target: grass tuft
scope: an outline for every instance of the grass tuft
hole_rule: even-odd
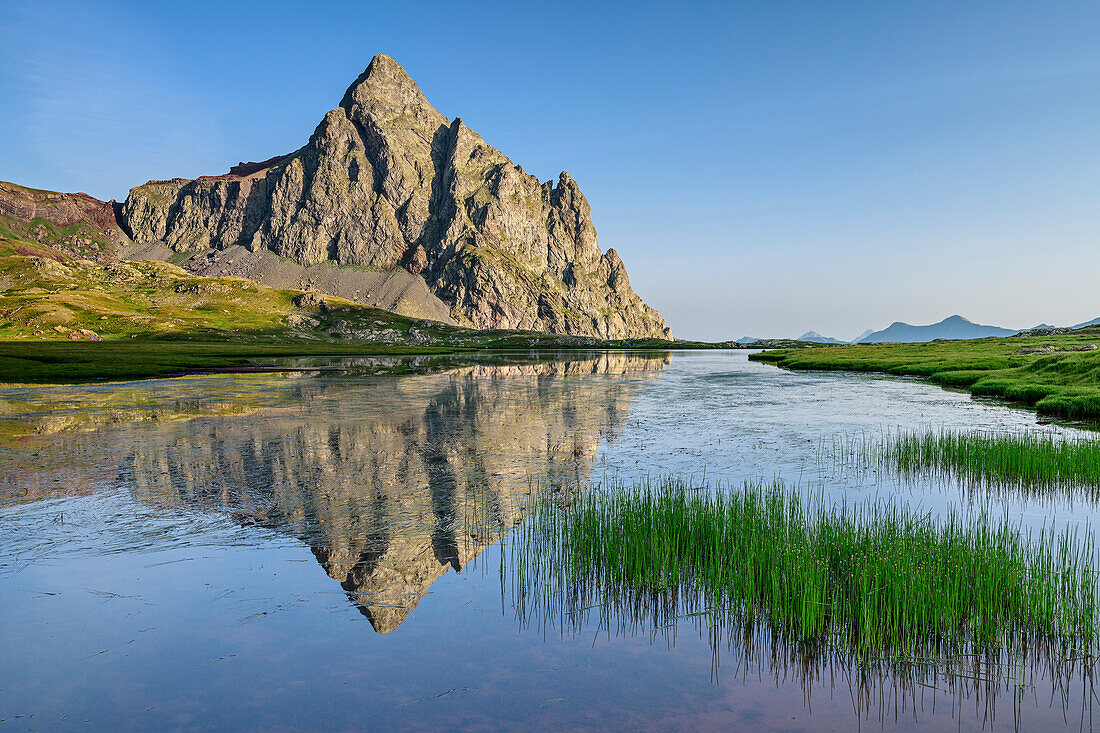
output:
[[[775,638],[804,647],[844,645],[863,659],[1000,652],[1037,645],[1054,645],[1064,649],[1092,648],[1097,622],[1096,563],[1091,534],[1074,529],[1030,535],[1008,521],[951,512],[939,520],[891,503],[876,502],[858,506],[826,503],[822,495],[804,497],[781,484],[745,484],[742,488],[694,489],[676,478],[634,486],[616,485],[580,494],[565,505],[542,497],[510,540],[509,571],[523,613],[567,618],[589,608],[624,609],[632,624],[651,623],[658,629],[687,616],[705,616],[731,628],[768,630]]]
[[[859,469],[884,468],[909,478],[955,479],[986,487],[1027,490],[1100,490],[1100,441],[1081,438],[1066,438],[1055,434],[1029,431],[1012,433],[971,431],[965,432],[929,428],[917,431],[886,433],[879,437],[861,435],[836,438],[823,452],[835,463]]]

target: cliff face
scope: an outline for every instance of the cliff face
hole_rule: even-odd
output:
[[[121,210],[121,205],[111,201],[101,201],[83,193],[63,193],[29,188],[0,180],[0,241],[13,239],[42,244],[83,259],[99,260],[110,259],[120,246],[129,241],[116,222],[116,208]]]
[[[268,250],[308,266],[328,261],[385,270],[402,268],[422,277],[460,323],[482,328],[516,328],[612,338],[669,337],[663,318],[632,291],[622,262],[614,251],[600,252],[588,202],[571,177],[563,171],[557,182],[538,182],[458,120],[448,121],[428,101],[402,67],[389,57],[377,55],[345,94],[339,107],[328,112],[304,147],[282,158],[235,167],[225,176],[150,182],[131,191],[122,214],[137,243],[161,241],[180,251],[243,245],[253,251]]]
[[[21,221],[28,221],[38,218],[46,219],[58,226],[86,223],[107,230],[116,227],[114,202],[105,202],[94,198],[85,193],[64,193],[32,189],[6,182],[0,181],[0,215]]]

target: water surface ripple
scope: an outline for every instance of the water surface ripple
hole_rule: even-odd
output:
[[[531,622],[501,588],[499,530],[523,519],[521,507],[532,489],[568,492],[591,481],[677,475],[730,483],[776,476],[847,501],[895,497],[933,512],[977,498],[956,486],[927,484],[844,470],[821,459],[822,446],[837,436],[926,427],[1086,434],[1072,426],[1037,426],[1034,414],[912,380],[836,373],[793,373],[746,361],[744,351],[675,353],[519,354],[486,358],[309,361],[322,370],[267,374],[202,376],[120,384],[0,389],[0,680],[0,720],[11,729],[93,728],[576,728],[846,730],[865,725],[892,729],[1091,728],[1092,695],[1084,677],[1065,680],[1039,669],[1015,677],[989,674],[916,677],[854,667],[842,655],[816,657],[759,639],[720,638],[696,617],[662,630],[607,625],[598,614],[567,625]],[[1083,495],[1017,496],[1009,492],[984,501],[1033,528],[1093,521],[1097,506]]]

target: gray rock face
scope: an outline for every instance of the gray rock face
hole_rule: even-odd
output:
[[[253,251],[266,249],[307,266],[328,262],[387,270],[402,268],[423,278],[432,292],[450,307],[454,321],[476,327],[514,328],[613,338],[670,337],[662,317],[632,292],[624,265],[614,250],[600,252],[588,202],[571,177],[563,171],[557,182],[540,183],[456,119],[452,122],[438,112],[397,62],[379,54],[348,90],[338,108],[328,112],[305,146],[265,167],[254,164],[238,166],[225,176],[153,181],[131,190],[122,214],[137,243],[162,241],[179,251],[243,245]]]

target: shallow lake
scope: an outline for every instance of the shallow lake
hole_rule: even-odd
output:
[[[869,672],[766,643],[715,637],[697,618],[661,630],[521,619],[500,567],[509,540],[495,541],[495,530],[522,519],[522,503],[531,492],[676,475],[711,483],[780,478],[844,501],[891,498],[934,512],[972,503],[958,488],[844,470],[823,459],[834,439],[902,428],[1000,429],[1084,433],[1073,426],[1036,425],[1036,415],[913,380],[837,373],[793,373],[747,361],[745,352],[549,354],[291,361],[295,371],[94,385],[0,388],[0,726],[13,729],[96,728],[433,729],[446,728],[737,729],[772,730],[1092,728],[1092,682],[1031,669],[1003,676],[909,678]],[[1096,522],[1096,506],[1088,497],[1070,494],[1031,499],[1008,492],[983,501],[1030,527]]]

